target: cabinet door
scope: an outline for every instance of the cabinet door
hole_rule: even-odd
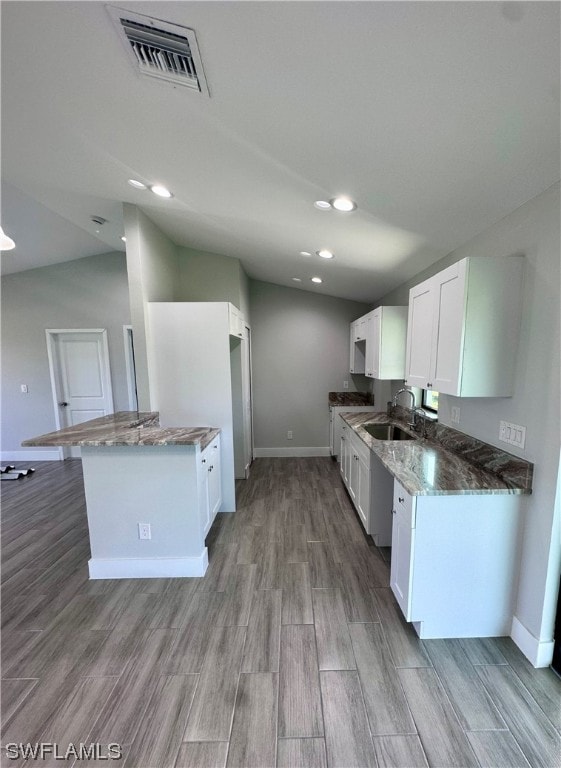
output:
[[[415,499],[405,492],[401,485],[396,481],[394,485],[394,506],[392,511],[393,517],[390,586],[407,622],[412,620],[412,581],[414,561],[415,531]]]
[[[348,489],[351,497],[356,506],[358,491],[358,469],[359,458],[353,447],[351,441],[350,447],[349,478]]]
[[[199,515],[200,525],[203,532],[204,537],[210,528],[212,522],[210,513],[209,494],[209,474],[208,469],[209,465],[209,453],[207,448],[200,456],[198,470],[198,487]]]
[[[241,338],[243,337],[243,329],[244,321],[241,312],[233,305],[229,303],[229,335]]]
[[[442,271],[433,278],[434,284],[436,326],[432,350],[431,373],[430,378],[431,388],[443,393],[454,395],[460,394],[465,308],[466,269],[467,261],[463,260]]]
[[[348,436],[349,430],[346,424],[343,423],[341,417],[339,417],[342,425],[341,427],[340,448],[340,470],[344,483],[348,486],[348,478],[349,474],[348,470],[349,454],[349,447]]]
[[[425,389],[432,388],[431,382],[432,341],[434,332],[435,304],[435,295],[433,277],[410,290],[409,299],[408,322],[406,352],[406,385]]]
[[[369,527],[370,515],[370,470],[369,466],[362,456],[358,456],[357,466],[358,470],[358,488],[355,502],[357,511],[365,528],[366,533],[370,533]]]
[[[210,464],[208,468],[208,485],[209,507],[210,522],[212,523],[221,504],[222,499],[221,492],[221,474],[220,451],[220,443],[217,441],[212,443],[210,451]]]
[[[366,349],[366,375],[375,378],[380,378],[380,362],[381,340],[381,312],[377,310],[369,314],[368,323]]]

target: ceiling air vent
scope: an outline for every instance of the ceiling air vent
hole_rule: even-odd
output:
[[[189,28],[114,7],[108,6],[108,10],[131,58],[141,74],[171,82],[176,85],[181,85],[209,95],[194,30]]]

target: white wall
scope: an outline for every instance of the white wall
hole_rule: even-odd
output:
[[[559,584],[560,556],[560,539],[559,520],[554,511],[559,468],[560,432],[560,208],[559,185],[555,185],[508,216],[415,278],[384,297],[380,304],[407,304],[409,288],[447,266],[467,256],[497,257],[518,254],[526,256],[521,335],[516,367],[514,396],[510,398],[481,398],[461,399],[443,395],[439,409],[439,421],[450,426],[450,407],[457,404],[461,409],[460,430],[533,462],[535,466],[533,493],[527,499],[525,528],[516,613],[521,635],[527,630],[527,646],[539,648],[540,641],[545,647],[553,636],[554,607]],[[521,450],[497,441],[500,419],[527,427],[525,448]]]
[[[368,305],[258,281],[250,280],[250,306],[252,325],[254,443],[256,455],[304,455],[303,449],[310,449],[312,455],[329,455],[329,424],[328,391],[343,391],[343,380],[349,381],[349,391],[369,391],[369,380],[362,376],[352,376],[349,372],[349,323],[369,311]],[[293,431],[293,440],[286,439],[288,430]]]
[[[122,326],[130,323],[128,287],[124,253],[110,253],[2,276],[2,321],[1,334],[2,368],[1,378],[2,388],[2,456],[5,461],[21,459],[31,452],[50,454],[49,449],[23,449],[20,444],[22,440],[56,429],[48,362],[45,332],[46,328],[107,328],[113,393],[115,410],[128,408],[125,360]],[[21,394],[20,384],[28,384],[29,394]]]
[[[139,410],[148,410],[150,401],[146,351],[146,304],[151,301],[175,301],[179,272],[176,246],[140,209],[130,204],[124,204],[123,209],[126,241],[127,266],[129,285],[131,322],[133,327],[138,404]]]

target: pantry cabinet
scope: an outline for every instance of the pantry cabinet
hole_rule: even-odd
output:
[[[382,380],[403,379],[405,374],[405,355],[407,320],[407,307],[395,306],[381,306],[366,315],[367,320],[365,362],[365,376]]]
[[[406,384],[424,389],[432,389],[442,393],[462,397],[499,397],[512,395],[521,315],[523,256],[501,257],[503,258],[469,257],[454,264],[411,289],[409,302],[406,351]]]
[[[248,350],[249,339],[244,330],[236,330],[244,319],[238,309],[226,302],[150,302],[147,306],[147,355],[151,410],[159,412],[161,426],[211,426],[221,428],[221,470],[222,497],[221,512],[235,511],[235,479],[247,476],[251,462],[251,419],[246,417],[251,414],[249,357]]]
[[[520,496],[509,494],[453,494],[413,496],[395,479],[394,488],[390,587],[406,620],[412,622],[420,638],[473,637],[490,637],[510,634],[515,601],[522,526]]]

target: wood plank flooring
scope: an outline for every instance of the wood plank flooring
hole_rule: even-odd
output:
[[[364,533],[339,478],[338,467],[330,458],[256,459],[249,481],[238,481],[238,512],[219,515],[208,536],[209,568],[203,579],[87,580],[89,548],[80,460],[36,464],[35,475],[2,486],[2,765],[23,765],[22,761],[5,760],[4,747],[9,742],[57,742],[62,752],[72,743],[121,744],[124,768],[358,768],[364,766],[415,768],[561,766],[561,682],[551,670],[534,670],[509,638],[420,641],[401,614],[389,587],[389,549],[378,550]],[[75,767],[113,764],[93,758],[74,762]],[[40,764],[62,765],[52,758]]]

